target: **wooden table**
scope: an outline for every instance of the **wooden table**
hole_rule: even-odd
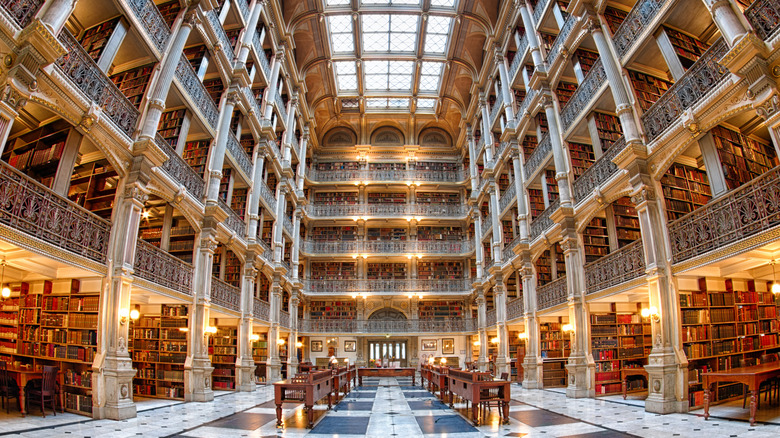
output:
[[[362,378],[365,377],[412,377],[412,386],[416,386],[416,379],[415,377],[416,369],[411,367],[403,368],[368,368],[362,367],[358,369],[358,375],[359,385],[363,387]]]
[[[450,407],[452,408],[454,399],[453,394],[457,395],[468,402],[472,402],[472,412],[473,422],[477,427],[480,423],[479,412],[479,408],[483,403],[492,402],[498,402],[502,416],[503,424],[509,424],[509,406],[511,394],[511,382],[507,380],[493,380],[490,372],[474,372],[449,369],[448,378],[448,388],[450,396]]]
[[[345,366],[346,367],[339,367],[332,370],[334,379],[333,382],[333,388],[336,399],[338,399],[340,392],[343,392],[345,396],[350,391],[350,387],[351,377],[349,373],[349,368]]]
[[[635,376],[641,376],[645,378],[649,385],[648,372],[642,367],[637,368],[627,368],[621,369],[622,393],[623,399],[625,400],[627,396],[627,385],[628,377]]]
[[[449,367],[443,366],[435,366],[435,365],[431,367],[430,374],[430,380],[429,391],[435,395],[437,387],[440,393],[439,397],[443,402],[445,399],[445,392],[448,391],[448,381]]]
[[[718,382],[737,382],[748,386],[750,393],[750,426],[754,425],[757,406],[757,398],[760,385],[765,381],[774,377],[780,376],[780,362],[772,362],[753,366],[734,368],[727,370],[703,373],[704,397],[704,411],[705,421],[709,416],[709,412],[710,396],[713,385]]]
[[[421,381],[421,385],[424,389],[426,386],[425,382],[428,381],[427,389],[431,392],[431,365],[423,364],[420,369]]]
[[[7,370],[8,375],[15,380],[19,388],[19,397],[20,409],[23,416],[27,414],[26,409],[26,398],[24,389],[28,382],[37,379],[42,379],[42,371],[31,368],[13,367],[8,367]],[[62,373],[58,371],[57,376],[57,380],[60,387],[59,395],[61,412],[64,412],[64,390],[63,386]]]
[[[333,371],[329,369],[328,370],[318,371],[306,374],[301,374],[297,375],[293,378],[274,383],[275,399],[277,419],[277,426],[282,426],[282,404],[285,402],[303,402],[305,408],[308,413],[308,428],[313,428],[313,405],[327,394],[328,400],[328,411],[332,406],[332,397],[334,378]]]

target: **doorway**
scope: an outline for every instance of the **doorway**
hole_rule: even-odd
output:
[[[368,340],[368,359],[376,361],[380,360],[385,360],[391,362],[398,362],[400,367],[408,367],[407,352],[407,340],[380,340],[374,341]]]

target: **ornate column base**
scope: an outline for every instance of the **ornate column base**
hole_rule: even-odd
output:
[[[522,386],[526,389],[543,389],[543,380],[539,378],[543,374],[543,369],[540,363],[537,361],[535,357],[529,356],[525,356],[523,363],[523,377]]]
[[[645,401],[645,407],[646,411],[660,414],[688,412],[689,408],[684,389],[677,391],[678,388],[685,388],[687,376],[687,366],[683,367],[678,361],[674,351],[670,350],[657,353],[651,353],[648,359],[649,364],[644,366],[648,373],[649,394]]]
[[[236,366],[237,386],[236,384],[237,391],[244,392],[251,392],[256,390],[255,373],[256,367],[252,359],[242,359],[241,364]]]
[[[278,381],[282,379],[281,374],[282,364],[278,357],[269,360],[267,364],[267,383],[273,383]]]
[[[566,390],[567,397],[572,398],[591,398],[595,397],[595,386],[591,383],[594,379],[595,364],[588,363],[586,356],[570,356],[569,361],[566,365],[568,373],[568,384]]]
[[[496,375],[500,377],[501,373],[506,373],[511,376],[510,364],[507,362],[506,358],[502,356],[498,356],[495,361],[496,371]]]
[[[287,366],[287,376],[289,377],[293,376],[298,373],[298,367],[299,363],[298,358],[294,356],[289,359]]]
[[[128,357],[107,356],[101,367],[99,372],[96,368],[94,377],[97,381],[94,386],[99,395],[92,398],[105,403],[101,406],[95,406],[93,410],[93,418],[100,419],[122,420],[136,417],[137,411],[132,399],[132,381],[137,371],[132,368],[132,360]]]
[[[485,372],[489,371],[488,363],[487,359],[483,358],[479,358],[477,362],[478,367],[480,372]]]
[[[194,358],[189,366],[185,363],[185,402],[203,402],[212,401],[214,398],[211,376],[214,369],[211,364],[208,358]]]

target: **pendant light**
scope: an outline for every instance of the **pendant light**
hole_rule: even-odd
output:
[[[6,260],[4,258],[0,263],[2,266],[2,270],[0,273],[0,286],[2,286],[2,290],[0,291],[0,295],[4,298],[9,298],[11,294],[11,289],[4,285],[4,269],[6,264]]]
[[[772,265],[773,273],[773,282],[771,290],[773,294],[780,294],[780,284],[777,283],[775,271],[775,260],[773,260],[769,263]]]

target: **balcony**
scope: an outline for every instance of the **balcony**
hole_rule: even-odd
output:
[[[554,223],[550,217],[552,213],[560,207],[560,199],[556,199],[547,209],[531,222],[529,232],[531,241],[533,241],[548,230],[553,227]]]
[[[509,321],[520,318],[524,317],[524,301],[522,297],[514,299],[507,304],[507,321]]]
[[[368,217],[377,218],[389,217],[393,218],[414,216],[419,217],[454,218],[461,218],[467,215],[468,209],[465,205],[442,204],[350,204],[344,205],[322,204],[308,204],[305,209],[308,216],[316,219],[330,218]]]
[[[256,118],[258,119],[262,118],[262,112],[257,100],[254,96],[251,91],[248,87],[241,87],[242,93],[246,102],[248,112],[253,112]]]
[[[520,69],[521,61],[526,50],[528,46],[528,39],[524,34],[521,38],[520,46],[518,47],[509,69],[509,73],[510,83],[514,84],[516,79],[516,75]]]
[[[330,295],[346,295],[360,293],[367,293],[383,295],[396,295],[406,293],[412,293],[416,294],[423,293],[429,294],[464,295],[471,293],[471,279],[434,279],[430,280],[414,279],[393,280],[379,279],[351,279],[329,280],[317,280],[307,279],[303,281],[305,294]]]
[[[718,84],[731,74],[728,70],[717,62],[730,50],[722,37],[712,45],[686,73],[663,94],[642,116],[641,120],[647,136],[648,145],[670,127],[680,121],[683,112],[704,100],[704,97],[716,89]]]
[[[193,266],[185,262],[163,250],[145,241],[138,239],[137,244],[133,269],[133,276],[146,280],[152,283],[186,295],[192,295],[193,279]]]
[[[618,173],[619,169],[617,165],[612,162],[613,158],[625,148],[625,139],[621,136],[606,152],[579,177],[574,181],[573,188],[573,196],[576,204],[578,204],[588,197],[596,188],[600,188],[605,183],[613,176]]]
[[[531,181],[538,170],[546,163],[547,163],[552,155],[552,148],[549,133],[545,133],[535,150],[531,154],[524,166],[524,175],[526,181]]]
[[[217,44],[215,44],[215,50],[221,51],[225,58],[227,64],[231,69],[234,57],[233,47],[225,32],[218,15],[216,11],[213,9],[205,13],[206,20],[209,24],[213,32],[217,39]]]
[[[211,283],[211,303],[213,304],[235,312],[241,312],[241,293],[240,289],[212,276]]]
[[[780,221],[780,167],[776,167],[757,178],[719,198],[689,213],[668,226],[672,250],[673,263],[679,263],[724,247],[739,241],[749,242],[748,237],[776,228]]]
[[[463,167],[460,165],[456,171],[440,170],[417,170],[413,169],[405,170],[371,170],[367,169],[359,170],[338,170],[326,171],[309,168],[306,173],[307,177],[317,183],[328,183],[343,182],[348,183],[371,182],[392,182],[396,183],[411,182],[454,183],[464,182],[467,177]]]
[[[228,156],[235,165],[243,174],[247,182],[252,181],[253,171],[252,173],[253,165],[252,161],[236,138],[232,133],[228,133],[226,147],[228,154]]]
[[[260,39],[260,35],[257,31],[253,36],[253,44],[255,48],[261,69],[265,76],[267,82],[270,80],[271,72],[270,66],[267,59],[263,48]]]
[[[312,255],[351,255],[355,254],[384,255],[406,255],[410,254],[433,255],[468,255],[474,251],[474,244],[472,240],[452,241],[383,241],[379,240],[371,241],[318,241],[304,240],[301,250],[304,253]]]
[[[499,211],[502,213],[512,204],[515,198],[516,192],[516,185],[514,181],[510,185],[508,189],[503,193],[499,201]]]
[[[487,216],[483,217],[481,223],[481,227],[480,229],[482,238],[484,238],[485,237],[492,226],[492,214],[488,214]]]
[[[140,24],[139,28],[143,30],[146,36],[160,53],[163,52],[170,37],[171,33],[170,29],[155,3],[150,0],[126,0],[125,3],[129,5],[133,13]]]
[[[510,144],[507,142],[500,142],[495,150],[493,157],[491,161],[485,163],[485,168],[495,169],[496,166],[501,162],[502,156]]]
[[[408,320],[363,320],[331,319],[305,319],[299,320],[299,333],[313,334],[334,333],[377,334],[443,333],[450,333],[473,332],[477,329],[474,319],[448,319],[440,320],[430,319]]]
[[[254,318],[259,319],[265,321],[270,321],[270,305],[266,302],[256,298],[253,301],[253,314]]]
[[[639,0],[635,4],[618,29],[613,36],[613,43],[618,55],[621,59],[630,51],[640,38],[640,35],[647,29],[647,25],[657,17],[661,16],[660,11],[664,6],[668,6],[674,3],[667,0]]]
[[[645,260],[642,241],[638,240],[612,253],[586,265],[584,269],[586,286],[586,290],[588,294],[597,292],[643,277],[645,273]]]
[[[494,126],[497,118],[503,105],[503,93],[499,93],[496,98],[496,100],[493,105],[491,111],[489,115],[489,120],[490,126]]]
[[[200,80],[198,78],[186,56],[182,54],[181,58],[177,66],[175,76],[183,93],[189,96],[192,104],[191,107],[195,112],[200,114],[203,119],[212,130],[216,130],[219,116],[219,111]]]
[[[293,225],[290,218],[288,216],[284,215],[282,220],[282,224],[284,229],[288,234],[290,237],[294,237],[293,229]]]
[[[262,181],[257,185],[259,189],[261,197],[262,197],[266,204],[266,208],[270,210],[274,215],[276,211],[277,201],[273,193],[264,180],[260,180]]]
[[[25,27],[32,21],[33,17],[37,14],[44,2],[44,0],[2,0],[0,3],[0,7],[2,7],[21,28]]]
[[[539,0],[535,7],[533,11],[533,17],[535,25],[538,29],[540,22],[540,20],[544,13],[550,0]]]
[[[274,99],[274,102],[280,116],[280,121],[282,125],[286,128],[287,120],[287,110],[281,95],[279,91],[278,91]]]
[[[537,300],[538,310],[542,310],[566,303],[568,298],[567,287],[567,280],[565,276],[553,281],[543,286],[537,287]]]
[[[485,327],[489,328],[495,326],[497,318],[496,317],[496,308],[489,310],[486,313],[485,323]]]
[[[273,263],[273,252],[270,247],[266,242],[261,239],[257,239],[256,242],[261,247],[262,251],[260,256],[264,261],[270,265],[274,264]]]
[[[64,75],[72,81],[73,85],[84,93],[88,100],[100,106],[104,112],[128,138],[132,138],[140,112],[135,107],[97,65],[86,52],[81,45],[65,28],[60,34],[58,39],[67,50],[66,54],[55,62]]]
[[[225,219],[224,223],[227,228],[235,233],[237,237],[246,240],[246,224],[244,220],[229,206],[220,198],[218,198],[218,202],[220,206],[228,215],[227,219]]]
[[[239,11],[245,22],[249,20],[249,16],[250,12],[249,7],[247,3],[247,0],[234,0],[234,1],[237,6]]]
[[[104,265],[107,257],[111,224],[98,216],[50,190],[2,161],[0,161],[0,223],[9,228],[26,235],[28,239],[44,242],[49,245]]]
[[[290,324],[290,317],[289,313],[283,310],[280,310],[280,314],[279,323],[281,327],[288,328],[292,328]]]
[[[574,14],[570,14],[566,20],[558,35],[552,45],[547,55],[547,59],[546,60],[548,65],[552,66],[555,62],[565,46],[566,41],[573,29],[575,24],[580,21]]]
[[[591,103],[598,95],[603,87],[606,88],[606,75],[600,59],[598,59],[593,65],[581,84],[579,85],[566,105],[561,111],[560,119],[563,133],[566,134],[573,126],[575,122],[585,115]]]
[[[518,235],[512,239],[513,240],[506,244],[502,252],[502,258],[504,261],[508,261],[515,256],[514,248],[522,241],[521,237],[522,236]]]
[[[182,157],[181,158],[158,133],[154,139],[159,147],[168,154],[169,158],[163,163],[162,168],[172,179],[182,185],[191,194],[193,198],[200,202],[202,200],[205,188],[205,184],[201,176],[196,173]]]
[[[766,41],[780,28],[780,4],[775,0],[756,0],[743,12],[748,21],[754,29],[759,37]]]

